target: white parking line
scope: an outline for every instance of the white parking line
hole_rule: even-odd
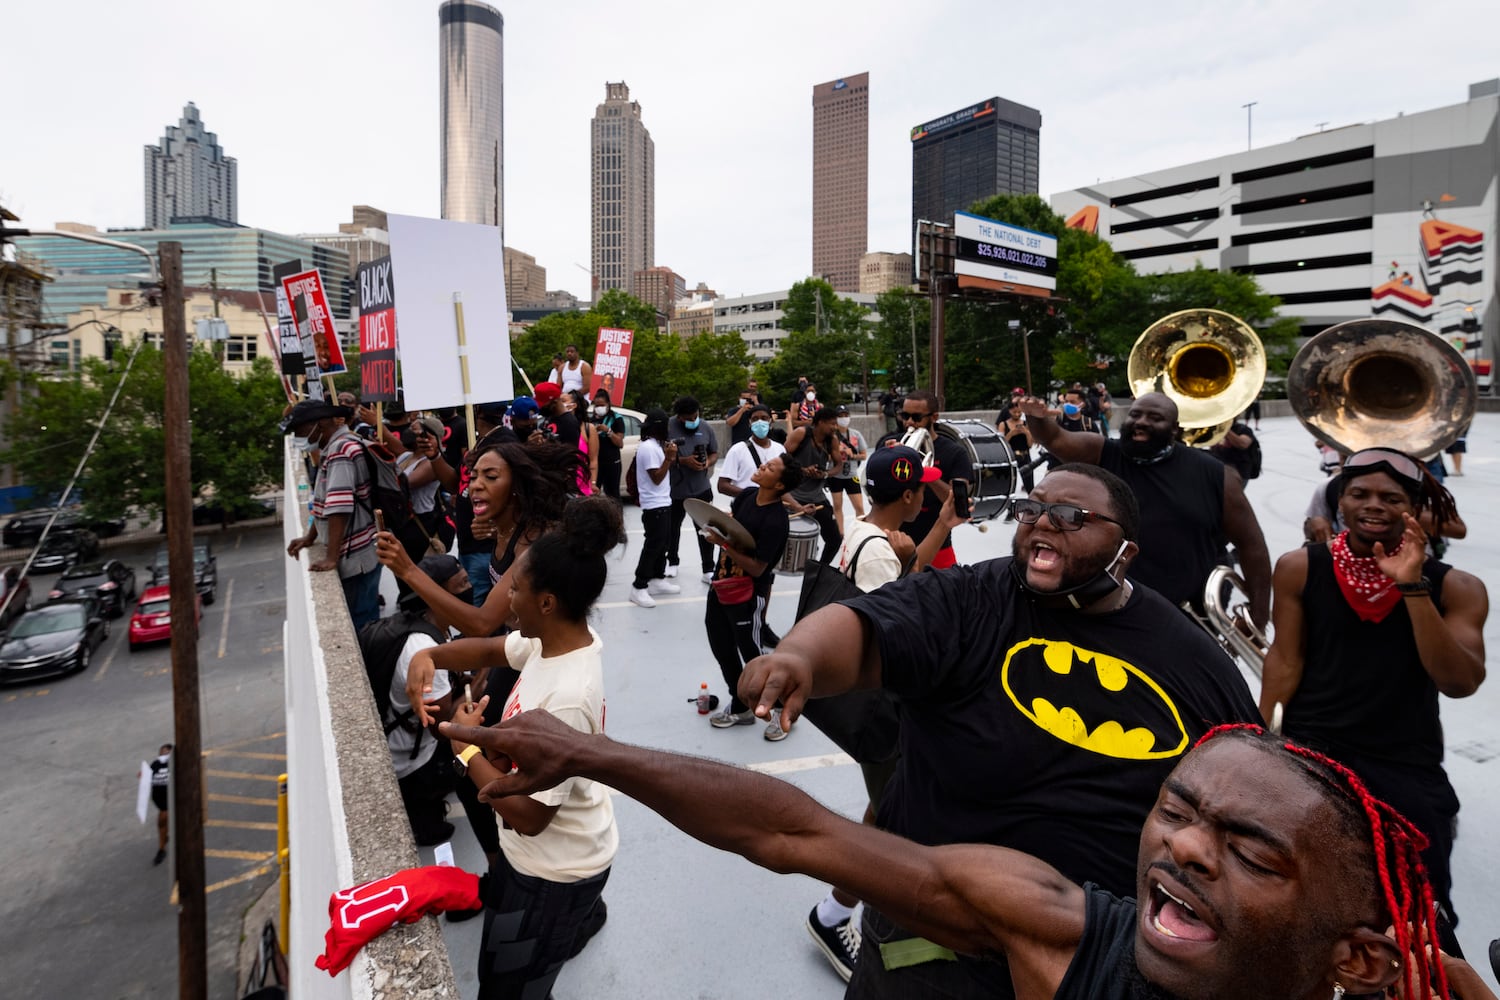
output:
[[[223,609],[223,619],[221,627],[221,634],[217,654],[217,659],[225,656],[234,582],[234,578],[231,578],[226,591]]]
[[[112,662],[119,647],[118,642],[112,645],[101,666],[92,679],[96,683],[101,681]]]

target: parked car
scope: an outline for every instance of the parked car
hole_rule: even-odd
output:
[[[60,531],[54,528],[41,545],[32,564],[33,571],[53,571],[67,568],[77,563],[97,559],[100,551],[97,536],[87,529],[73,529]]]
[[[14,622],[0,647],[0,680],[10,681],[81,672],[86,669],[98,647],[108,635],[108,626],[98,600],[89,595],[47,603],[25,613]]]
[[[4,603],[7,597],[11,597],[0,615],[0,632],[13,621],[31,607],[31,587],[29,578],[21,575],[20,566],[9,566],[0,575],[0,603]],[[14,596],[10,596],[14,589]]]
[[[630,494],[627,481],[627,475],[640,442],[640,431],[645,415],[638,411],[615,406],[614,412],[624,420],[624,426],[621,449],[621,480],[619,493],[622,500],[629,500]]]
[[[227,504],[227,518],[226,505],[222,498],[214,497],[197,501],[193,508],[193,523],[198,526],[228,523],[276,516],[277,504],[275,498],[248,498]]]
[[[115,558],[100,562],[79,563],[66,570],[56,582],[49,595],[52,600],[63,599],[79,593],[92,594],[99,599],[104,610],[110,617],[121,617],[128,602],[135,599],[137,592],[137,580],[135,570]]]
[[[0,531],[0,539],[6,547],[23,548],[34,546],[54,512],[54,507],[24,513],[13,516]],[[53,526],[54,533],[60,529],[89,529],[99,537],[112,537],[124,531],[125,521],[116,519],[90,519],[85,517],[81,508],[71,507],[62,510]]]
[[[216,598],[217,581],[216,560],[211,543],[194,541],[194,565],[195,587],[205,604],[213,604]],[[159,546],[151,564],[149,586],[165,585],[169,583],[169,560],[166,546]]]
[[[128,632],[129,649],[132,653],[144,644],[171,639],[170,586],[153,586],[146,589],[142,594],[130,621]],[[198,621],[201,622],[203,599],[195,594],[195,607]]]

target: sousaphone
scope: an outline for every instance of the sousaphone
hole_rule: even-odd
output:
[[[1236,418],[1258,397],[1266,376],[1266,358],[1259,334],[1244,321],[1228,313],[1211,309],[1183,310],[1158,319],[1141,334],[1133,348],[1127,364],[1127,376],[1135,396],[1160,391],[1176,404],[1185,441],[1194,447],[1209,448],[1225,435]]]

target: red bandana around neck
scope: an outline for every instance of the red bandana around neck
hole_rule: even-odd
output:
[[[1381,570],[1375,557],[1360,557],[1353,554],[1348,545],[1348,530],[1333,537],[1330,546],[1335,576],[1345,600],[1362,621],[1380,622],[1400,603],[1401,594],[1395,587],[1395,581]],[[1401,548],[1399,544],[1393,554]]]

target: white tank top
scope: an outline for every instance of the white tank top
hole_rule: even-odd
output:
[[[577,368],[570,368],[569,362],[564,364],[561,371],[561,387],[564,392],[568,392],[576,390],[584,391],[582,371],[582,363],[580,359]]]

